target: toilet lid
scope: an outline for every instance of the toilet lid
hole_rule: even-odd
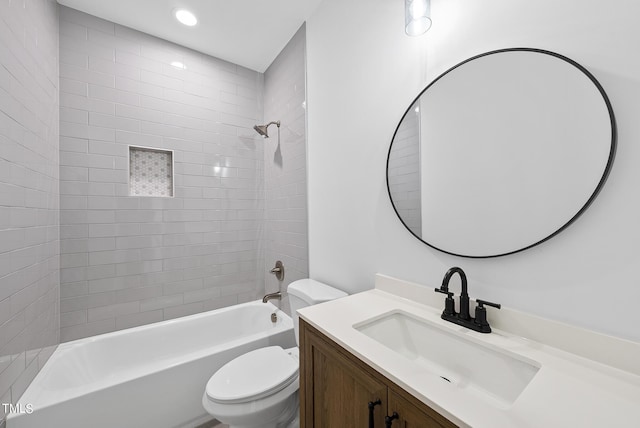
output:
[[[223,366],[211,377],[206,386],[206,393],[209,399],[216,402],[233,403],[250,401],[270,395],[283,389],[294,381],[298,375],[299,361],[278,346],[270,346],[249,352],[234,359]]]

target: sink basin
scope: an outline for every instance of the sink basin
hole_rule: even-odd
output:
[[[480,396],[503,408],[509,408],[534,377],[540,368],[539,364],[524,359],[509,352],[476,340],[465,333],[449,330],[401,311],[394,311],[354,325],[355,329],[407,359],[455,386]]]

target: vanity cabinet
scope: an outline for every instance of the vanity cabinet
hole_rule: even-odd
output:
[[[304,321],[300,319],[299,327],[300,349],[300,390],[301,428],[388,428],[448,428],[457,426],[386,378]],[[394,415],[398,417],[387,422],[384,417]]]

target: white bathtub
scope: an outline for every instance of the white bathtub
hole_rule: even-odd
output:
[[[115,332],[61,344],[35,378],[19,401],[23,408],[29,403],[34,411],[30,414],[10,414],[7,419],[7,428],[38,428],[42,427],[71,428],[159,428],[192,427],[211,419],[202,408],[201,399],[207,381],[214,372],[231,359],[251,350],[270,345],[279,345],[286,348],[295,346],[292,319],[272,304],[256,301],[195,315]],[[278,321],[272,324],[270,315],[277,311]]]

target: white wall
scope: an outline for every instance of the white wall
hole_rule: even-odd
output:
[[[11,403],[15,404],[52,353],[59,341],[59,205],[58,124],[58,9],[54,0],[35,0],[27,2],[0,1],[0,403]],[[0,427],[4,426],[5,407],[0,405]]]
[[[261,141],[264,145],[264,172],[265,204],[264,222],[265,272],[274,267],[277,260],[282,260],[285,270],[285,275],[282,283],[272,274],[265,274],[265,292],[286,291],[290,283],[299,279],[308,277],[307,215],[306,134],[306,115],[304,104],[306,98],[305,83],[305,26],[302,25],[265,72],[264,77],[264,123],[281,120],[280,141],[278,141],[278,128],[273,125],[269,127],[270,138]],[[290,313],[288,295],[284,297],[281,308]]]
[[[448,0],[432,0],[433,27],[424,37],[410,38],[403,33],[403,1],[325,0],[307,23],[310,276],[353,292],[371,288],[376,271],[432,286],[438,286],[446,269],[457,264],[465,269],[469,278],[471,296],[496,301],[515,309],[626,338],[639,341],[637,302],[640,298],[640,282],[635,268],[640,258],[640,195],[636,184],[640,182],[640,129],[636,113],[640,110],[640,58],[637,54],[640,29],[637,25],[640,3],[629,0],[616,0],[606,3],[576,0],[541,0],[536,2]],[[473,55],[498,48],[525,46],[552,50],[576,60],[593,73],[607,91],[616,114],[619,134],[617,155],[610,178],[594,203],[576,223],[550,241],[527,251],[505,257],[481,260],[453,257],[428,248],[408,233],[394,214],[385,188],[385,164],[389,141],[405,109],[421,89],[449,67]]]

